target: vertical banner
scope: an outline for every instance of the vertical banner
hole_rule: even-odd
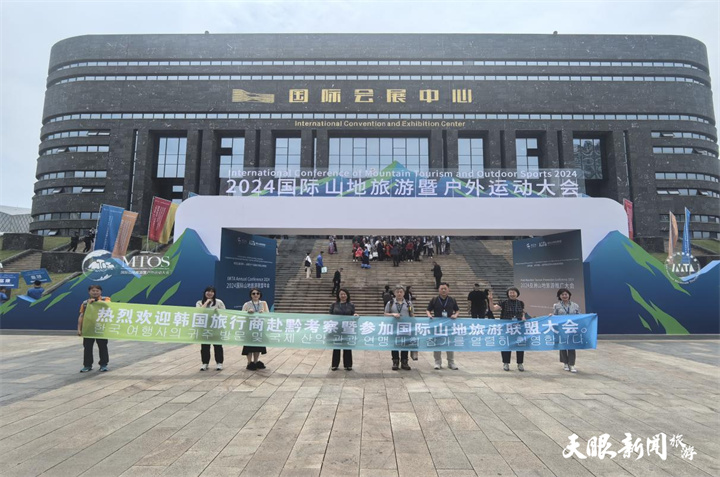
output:
[[[683,235],[682,264],[689,264],[691,261],[691,255],[690,232],[689,227],[691,215],[689,210],[685,207],[685,219]]]
[[[572,293],[571,300],[579,305],[582,313],[585,309],[585,297],[581,234],[580,230],[513,241],[514,280],[521,293],[519,299],[525,303],[525,311],[531,316],[547,315],[552,313],[554,303],[558,301],[556,294],[558,289],[566,288]],[[504,297],[504,290],[495,292],[496,297]]]
[[[124,209],[120,207],[103,204],[101,207],[94,246],[94,250],[105,250],[110,251],[114,250],[115,244],[123,215]]]
[[[674,250],[678,239],[678,227],[677,222],[675,216],[672,211],[669,211],[669,225],[668,248],[668,259],[671,259],[674,254]]]
[[[132,233],[134,227],[139,213],[128,211],[124,211],[122,215],[117,237],[112,253],[113,258],[123,258],[127,252],[127,250]]]
[[[163,244],[167,244],[170,239],[175,221],[175,215],[179,204],[171,203],[159,238],[157,241]]]
[[[630,240],[633,240],[634,233],[633,224],[633,202],[627,199],[623,199],[623,205],[627,216],[628,224],[628,235]]]
[[[247,234],[231,229],[222,229],[220,261],[216,264],[215,273],[215,286],[217,290],[218,298],[222,299],[228,309],[240,310],[245,302],[249,300],[249,290],[256,287],[262,291],[262,300],[266,301],[271,311],[274,305],[276,260],[276,241],[265,237]]]
[[[157,197],[154,197],[152,202],[148,230],[148,239],[159,243],[161,233],[162,233],[168,213],[172,204],[171,201]]]

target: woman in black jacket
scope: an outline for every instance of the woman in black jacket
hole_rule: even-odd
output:
[[[337,297],[337,301],[330,306],[329,312],[331,315],[354,316],[360,316],[355,313],[355,307],[350,300],[350,292],[345,288],[340,288]],[[343,365],[347,371],[352,370],[352,349],[344,349],[342,353]],[[341,349],[334,349],[333,351],[331,369],[335,372],[338,368],[340,363]]]

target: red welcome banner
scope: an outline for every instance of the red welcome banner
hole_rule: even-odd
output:
[[[633,240],[634,231],[633,228],[633,202],[632,202],[624,198],[623,203],[628,221],[628,236],[630,240]]]
[[[159,243],[172,202],[168,200],[156,197],[154,197],[152,204],[149,224],[148,235],[148,239]]]

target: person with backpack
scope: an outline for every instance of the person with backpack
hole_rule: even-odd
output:
[[[404,318],[413,316],[412,304],[404,299],[405,289],[399,285],[394,289],[394,298],[387,302],[384,309],[384,316],[391,316],[399,320]],[[391,350],[392,364],[392,370],[412,370],[408,363],[408,350]]]

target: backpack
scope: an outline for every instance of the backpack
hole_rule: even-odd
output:
[[[305,265],[305,267],[311,267],[312,263],[308,258],[306,258],[304,263]]]

